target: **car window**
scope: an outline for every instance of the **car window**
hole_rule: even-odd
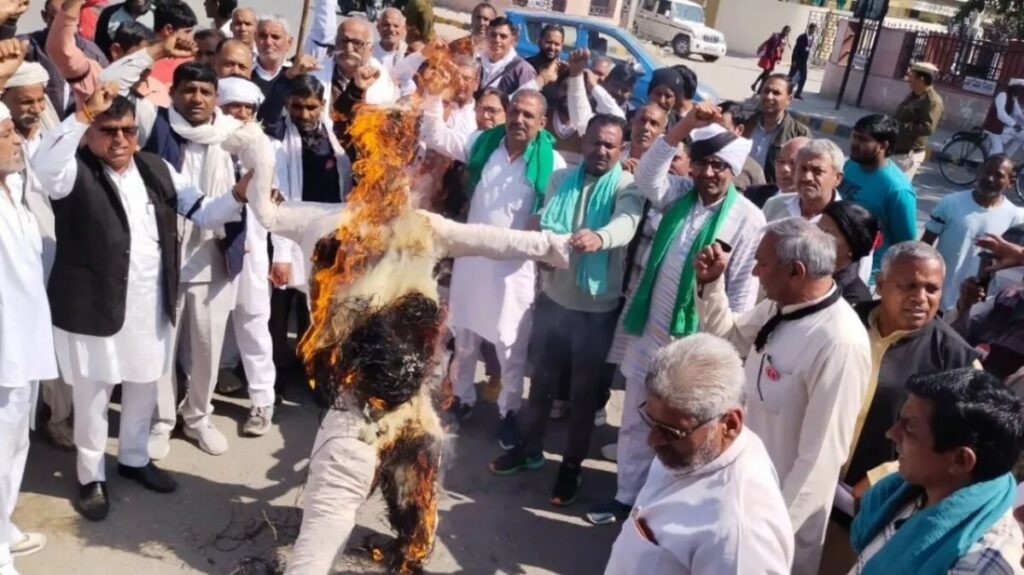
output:
[[[673,17],[681,20],[702,23],[704,22],[704,13],[703,9],[697,6],[693,6],[675,3],[677,4],[673,4]]]
[[[588,30],[588,47],[593,55],[604,55],[620,63],[637,60],[636,56],[632,53],[628,47],[617,39],[608,34],[604,34],[594,30]]]
[[[539,42],[542,30],[550,22],[544,22],[535,20],[531,20],[526,23],[526,29],[527,39],[533,46],[539,46]],[[577,32],[575,27],[563,25],[565,35],[563,51],[568,51],[575,49]]]

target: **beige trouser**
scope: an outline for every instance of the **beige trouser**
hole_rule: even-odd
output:
[[[926,151],[922,150],[903,154],[892,155],[891,159],[904,173],[908,179],[912,181],[920,167],[926,159]]]

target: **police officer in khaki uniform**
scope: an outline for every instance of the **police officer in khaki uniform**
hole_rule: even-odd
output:
[[[899,132],[894,146],[892,159],[902,170],[909,179],[913,180],[914,176],[925,159],[928,138],[936,129],[943,112],[942,98],[933,87],[934,80],[939,71],[935,65],[927,62],[918,62],[911,66],[907,77],[912,92],[898,105],[894,115],[899,124]]]

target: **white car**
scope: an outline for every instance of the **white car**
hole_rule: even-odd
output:
[[[643,0],[638,9],[634,23],[635,35],[656,43],[670,45],[677,56],[685,57],[691,54],[699,54],[705,61],[712,62],[726,54],[727,48],[724,34],[704,24],[704,10],[702,6],[688,0]]]

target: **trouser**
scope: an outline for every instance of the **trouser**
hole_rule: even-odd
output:
[[[791,81],[795,81],[797,84],[795,91],[795,95],[801,95],[807,79],[807,60],[798,61],[794,60],[791,64],[789,72],[789,77]],[[798,74],[799,78],[795,79]]]
[[[40,381],[41,392],[43,400],[50,409],[50,416],[49,421],[54,423],[67,420],[71,415],[73,411],[73,402],[71,386],[67,385],[61,378],[56,379]]]
[[[378,462],[376,449],[355,436],[343,419],[343,412],[331,408],[324,417],[314,443],[307,482],[303,496],[303,517],[299,535],[287,566],[286,575],[317,575],[330,573],[338,552],[344,547],[355,525],[357,512],[369,495]]]
[[[235,282],[220,280],[207,283],[195,283],[181,284],[176,314],[178,327],[184,321],[188,327],[188,360],[184,363],[187,374],[188,390],[185,400],[181,402],[181,413],[186,426],[197,429],[205,424],[212,413],[212,399],[219,372],[219,367],[229,315],[235,303]],[[178,387],[174,369],[169,369],[158,382],[157,418],[153,426],[155,430],[169,432],[174,428],[178,407]]]
[[[276,372],[273,360],[273,345],[268,326],[270,311],[265,305],[253,312],[240,304],[230,313],[236,342],[248,385],[249,394],[253,407],[264,407],[274,405]]]
[[[619,310],[598,313],[577,311],[563,307],[542,294],[538,298],[535,310],[535,322],[529,346],[535,358],[528,407],[523,416],[525,431],[523,450],[528,454],[541,453],[552,404],[557,397],[560,384],[567,375],[570,382],[570,406],[568,442],[563,459],[568,462],[581,463],[587,456],[594,427],[594,414],[605,404],[609,391],[613,369],[605,360],[612,343]]]
[[[923,150],[900,154],[894,154],[891,159],[904,173],[911,182],[926,158],[927,153]]]
[[[516,341],[509,345],[499,341],[493,343],[500,367],[502,384],[498,400],[499,415],[504,416],[510,412],[518,412],[522,402],[532,312],[527,312],[522,319]],[[463,404],[472,405],[476,400],[475,378],[477,362],[483,338],[470,330],[455,328],[454,387],[453,391]]]
[[[761,73],[756,79],[752,85],[752,87],[755,92],[759,92],[762,84],[772,73],[772,69],[764,69]]]
[[[1015,154],[1020,147],[1022,139],[1022,134],[1009,128],[1005,128],[1001,134],[996,134],[985,131],[988,137],[989,155],[1005,153],[1011,156]]]
[[[278,370],[284,370],[297,362],[295,349],[288,344],[288,337],[289,317],[293,309],[295,309],[298,340],[302,337],[310,325],[310,316],[306,294],[296,289],[271,289],[271,308],[269,320],[269,331],[273,345],[273,356],[275,365]]]
[[[646,389],[644,381],[626,378],[625,395],[617,444],[617,490],[615,499],[621,503],[633,505],[646,479],[654,454],[647,441],[649,429],[639,416],[639,405],[646,400]]]
[[[13,560],[10,554],[10,545],[24,537],[20,530],[10,521],[15,508],[24,472],[29,446],[29,423],[32,416],[32,382],[27,382],[15,387],[0,387],[0,567],[10,564]]]
[[[105,481],[105,453],[108,435],[108,416],[110,397],[116,384],[81,378],[72,385],[75,411],[74,436],[77,452],[77,475],[79,483],[83,485],[98,481]],[[124,382],[121,386],[121,405],[118,447],[118,462],[124,465],[134,467],[145,467],[150,461],[147,450],[151,418],[156,404],[157,389],[155,382]]]

